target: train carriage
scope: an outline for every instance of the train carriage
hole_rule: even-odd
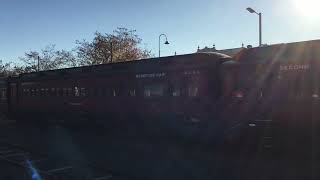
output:
[[[167,124],[175,130],[193,128],[199,129],[197,133],[205,129],[216,134],[227,134],[227,138],[234,142],[257,142],[262,137],[269,137],[270,129],[281,129],[282,136],[290,137],[290,134],[296,134],[294,140],[311,135],[304,132],[311,132],[320,127],[319,119],[320,115],[319,107],[320,93],[319,82],[320,78],[320,41],[308,41],[306,42],[292,43],[245,49],[233,59],[227,56],[217,53],[198,53],[109,64],[29,73],[9,78],[7,82],[0,80],[0,99],[1,110],[8,109],[11,115],[22,115],[31,119],[38,116],[41,121],[46,121],[42,117],[48,117],[58,116],[78,123],[82,117],[92,120],[100,120],[107,123],[113,119],[123,124],[138,123],[135,119],[144,119],[146,123],[157,128]],[[120,119],[129,121],[118,121]]]
[[[320,127],[319,117],[320,117],[319,91],[320,73],[320,40],[285,44],[274,45],[263,47],[253,48],[245,50],[236,57],[237,64],[233,71],[235,83],[234,91],[237,95],[238,106],[233,107],[234,113],[239,115],[251,129],[254,133],[249,135],[252,137],[258,137],[258,142],[264,142],[266,138],[278,138],[278,145],[297,144],[301,144],[298,146],[308,146],[312,144],[311,140],[320,137],[318,131]],[[284,147],[289,147],[293,148],[293,146],[281,146]],[[296,146],[295,149],[302,149]]]
[[[155,126],[166,124],[180,128],[181,125],[190,124],[205,124],[202,126],[207,126],[208,122],[213,123],[215,128],[218,129],[224,125],[220,117],[221,102],[225,93],[221,85],[223,80],[221,71],[221,67],[227,62],[232,61],[231,57],[217,53],[198,53],[191,54],[118,63],[48,71],[24,74],[17,77],[9,78],[9,82],[10,111],[15,114],[33,117],[53,116],[57,115],[65,117],[81,116],[94,117],[89,119],[98,119],[106,121],[106,119],[135,119],[132,117],[138,117],[141,119],[148,119],[148,123]],[[156,117],[161,117],[159,121],[154,120]],[[172,120],[180,119],[179,123]],[[67,118],[72,119],[77,121],[77,118]]]

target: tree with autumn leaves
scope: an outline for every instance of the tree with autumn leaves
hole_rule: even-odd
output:
[[[25,52],[23,56],[19,58],[23,65],[14,65],[11,63],[4,63],[0,60],[0,76],[7,76],[11,74],[17,74],[27,72],[31,72],[56,69],[89,65],[93,65],[127,61],[136,60],[151,57],[151,51],[143,48],[141,48],[142,39],[137,35],[136,31],[125,28],[118,28],[111,33],[107,33],[95,32],[93,40],[77,40],[75,48],[69,51],[67,50],[57,50],[55,45],[49,45],[43,48],[42,50]]]
[[[76,42],[78,46],[76,47],[77,57],[80,64],[88,65],[95,64],[102,64],[116,62],[135,60],[150,57],[151,55],[149,50],[143,49],[139,46],[142,40],[138,36],[135,30],[131,30],[124,28],[118,28],[111,34],[103,34],[97,31],[93,40],[89,42],[85,40]]]

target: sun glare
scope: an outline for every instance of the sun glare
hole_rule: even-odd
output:
[[[312,20],[313,21],[319,21],[320,19],[320,0],[292,0],[297,11],[306,21]]]

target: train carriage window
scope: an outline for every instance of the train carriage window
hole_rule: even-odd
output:
[[[62,88],[60,89],[59,90],[59,96],[63,96],[63,88]]]
[[[55,96],[56,95],[55,88],[51,88],[50,95],[51,96]]]
[[[45,90],[46,89],[42,88],[40,90],[40,96],[45,96]]]
[[[67,88],[63,88],[63,96],[65,96],[65,98],[68,94]]]
[[[59,96],[59,91],[60,89],[59,88],[55,88],[55,92],[54,96]]]
[[[80,91],[78,87],[74,87],[74,95],[77,97],[81,96],[80,95]]]
[[[6,93],[6,89],[2,89],[0,92],[0,97],[2,98],[0,98],[2,102],[6,101],[7,98]]]
[[[116,89],[113,89],[113,96],[116,97],[117,96],[117,92]]]
[[[4,95],[5,90],[4,89],[0,89],[0,102],[3,102],[5,97],[5,93]]]
[[[129,96],[136,96],[136,90],[135,89],[131,89],[130,91],[129,89]]]
[[[117,86],[114,90],[114,95],[117,96],[121,97],[124,96],[128,96],[128,91],[125,87],[119,86]]]
[[[49,96],[49,88],[46,88],[45,91],[45,96]]]
[[[93,88],[92,91],[92,95],[95,96],[101,96],[99,97],[106,96],[107,95],[109,91],[108,92],[107,88],[103,87],[104,88]]]
[[[173,97],[177,97],[181,96],[181,91],[180,87],[176,86],[175,85],[172,89],[172,95]]]
[[[90,91],[90,95],[96,97],[98,93],[97,90],[97,88],[91,88]]]
[[[190,97],[194,97],[198,96],[198,87],[194,86],[189,86],[188,89],[188,96]]]
[[[3,94],[3,98],[1,99],[6,100],[7,100],[7,90],[5,88],[2,92]]]
[[[30,90],[28,89],[26,89],[26,96],[30,96]]]
[[[87,94],[87,89],[86,88],[82,88],[80,89],[81,95],[82,96],[87,96],[88,92]]]
[[[315,98],[319,98],[320,93],[318,78],[316,74],[313,74],[312,77],[312,82],[315,82],[313,83],[312,92],[312,97]]]
[[[101,96],[102,95],[103,96],[107,96],[108,92],[107,88],[102,88]]]
[[[40,89],[37,88],[36,91],[36,96],[40,96]]]
[[[68,95],[66,96],[73,96],[72,88],[68,88],[67,91]]]
[[[60,93],[60,88],[56,88],[56,96],[60,96],[61,92]]]
[[[113,90],[110,88],[106,88],[106,96],[113,96]]]
[[[151,84],[153,85],[148,85],[144,87],[144,96],[147,97],[160,97],[164,95],[165,90],[165,86],[162,84]]]

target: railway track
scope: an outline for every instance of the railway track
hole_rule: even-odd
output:
[[[21,169],[27,177],[25,177],[26,179],[39,180],[103,180],[126,179],[133,179],[128,177],[119,175],[114,175],[110,170],[103,168],[99,167],[94,163],[90,162],[85,164],[81,163],[62,163],[53,158],[51,158],[47,155],[32,152],[20,146],[9,143],[4,141],[0,141],[0,160]]]

